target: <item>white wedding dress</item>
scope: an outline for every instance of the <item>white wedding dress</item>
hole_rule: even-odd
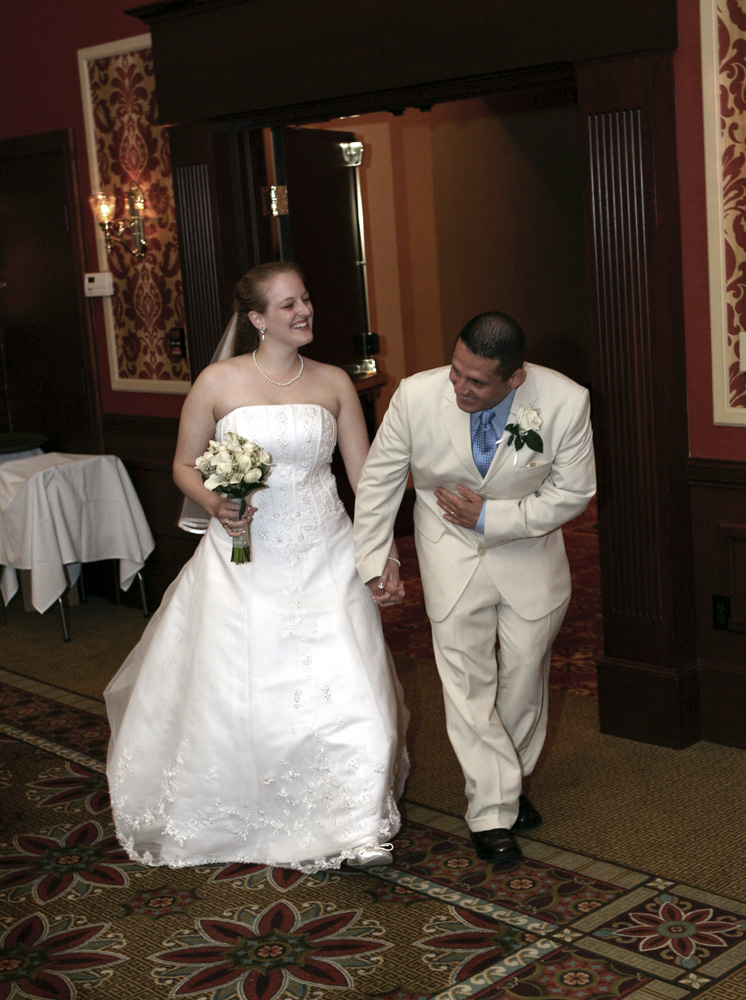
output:
[[[117,836],[131,858],[144,864],[178,866],[223,862],[258,863],[310,871],[337,867],[363,847],[387,842],[400,828],[397,806],[408,766],[404,741],[407,713],[381,629],[379,610],[355,571],[351,524],[339,499],[329,463],[336,443],[336,421],[330,412],[315,403],[240,407],[218,421],[216,439],[233,431],[271,452],[273,464],[267,488],[253,493],[252,563],[231,564],[232,540],[214,518],[195,553],[168,590],[142,638],[104,692],[112,731],[107,770]]]

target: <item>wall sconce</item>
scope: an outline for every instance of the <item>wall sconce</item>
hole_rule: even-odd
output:
[[[89,199],[94,215],[104,234],[107,252],[111,253],[113,246],[117,244],[121,246],[138,259],[144,257],[147,251],[143,214],[145,207],[145,199],[141,187],[131,182],[127,196],[129,215],[115,221],[116,194],[105,195],[101,190]]]

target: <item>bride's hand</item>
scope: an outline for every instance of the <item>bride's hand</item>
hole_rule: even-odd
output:
[[[400,566],[395,547],[392,547],[391,555],[387,560],[383,574],[379,578],[368,581],[368,586],[374,598],[380,607],[387,607],[402,603],[405,593],[405,589],[400,579]]]
[[[251,520],[256,509],[247,502],[246,508],[243,516],[239,518],[238,514],[240,507],[232,502],[212,495],[217,502],[213,506],[212,515],[218,519],[228,535],[234,537],[242,533]]]

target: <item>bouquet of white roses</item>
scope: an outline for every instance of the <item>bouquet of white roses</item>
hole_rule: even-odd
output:
[[[246,508],[247,497],[255,490],[267,488],[265,480],[269,474],[271,463],[271,455],[258,445],[232,432],[228,432],[227,439],[221,442],[210,440],[208,448],[195,464],[195,468],[200,472],[206,489],[217,492],[236,503],[240,503],[238,518],[242,517]],[[234,537],[231,561],[238,564],[252,561],[248,524],[241,536]]]

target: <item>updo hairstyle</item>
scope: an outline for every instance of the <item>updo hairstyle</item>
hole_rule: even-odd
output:
[[[292,261],[264,263],[252,269],[238,281],[235,291],[236,335],[235,333],[233,356],[245,354],[254,350],[259,346],[259,332],[249,318],[249,312],[254,311],[263,313],[267,306],[267,296],[272,281],[281,274],[294,273],[303,281],[305,280],[300,267]]]

